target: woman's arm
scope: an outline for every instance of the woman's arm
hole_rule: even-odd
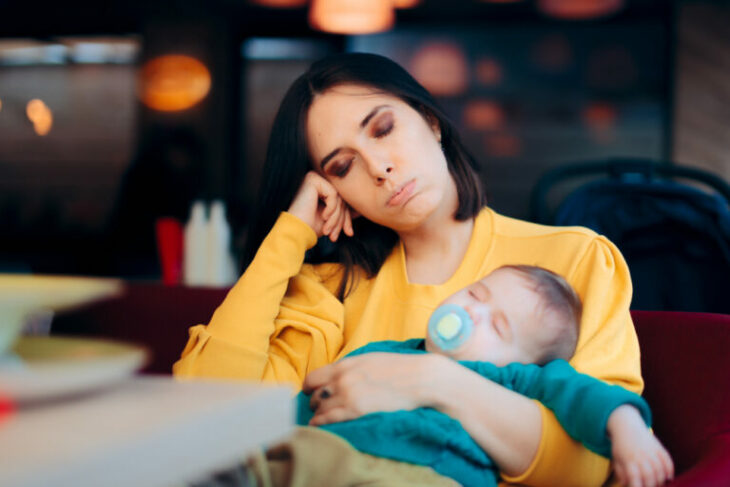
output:
[[[371,353],[347,358],[312,372],[305,379],[303,390],[312,394],[316,412],[310,424],[318,425],[350,420],[372,412],[406,410],[422,407],[433,407],[461,422],[463,427],[488,454],[503,471],[521,473],[530,465],[540,441],[541,429],[541,414],[536,403],[491,381],[447,358],[436,354],[411,355],[387,353]],[[322,398],[321,392],[326,390],[329,397]]]
[[[523,396],[483,377],[475,372],[439,355],[432,356],[441,363],[436,364],[436,380],[423,399],[424,405],[434,408],[458,420],[470,435],[490,456],[504,474],[511,476],[518,475],[526,471],[532,462],[540,444],[542,425],[541,413],[537,403]]]
[[[305,252],[315,245],[319,236],[328,235],[334,242],[342,232],[352,236],[352,227],[349,210],[332,185],[311,170],[306,176],[287,212],[282,213],[262,243],[250,265],[214,314],[209,324],[191,327],[189,340],[180,359],[172,368],[176,376],[204,376],[271,380],[279,382],[290,382],[298,388],[307,372],[333,361],[342,344],[343,307],[310,266],[302,266]]]
[[[332,361],[342,344],[343,306],[320,280],[310,266],[302,266],[305,251],[316,243],[316,234],[309,226],[289,213],[283,213],[261,246],[254,260],[216,311],[208,325],[199,325],[191,328],[189,341],[173,370],[176,376],[199,376],[273,380],[294,383],[298,387],[308,371]]]

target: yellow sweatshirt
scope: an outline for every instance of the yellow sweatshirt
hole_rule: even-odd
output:
[[[316,233],[306,224],[289,213],[282,213],[249,267],[214,314],[209,324],[193,326],[181,359],[172,367],[176,376],[239,378],[292,383],[299,389],[306,374],[372,341],[399,340],[425,336],[428,317],[443,299],[506,263],[542,266],[565,277],[578,292],[584,307],[577,350],[570,364],[582,372],[640,393],[643,387],[640,369],[638,342],[630,316],[631,284],[628,269],[617,248],[605,238],[581,227],[547,227],[505,217],[485,207],[476,218],[472,237],[461,265],[448,281],[437,286],[408,283],[403,245],[399,243],[373,279],[362,279],[342,304],[334,295],[342,272],[338,264],[303,265],[305,251],[316,244]],[[609,462],[572,440],[559,425],[553,414],[541,406],[543,425],[540,447],[530,467],[520,477],[506,478],[509,482],[537,485],[584,486],[601,485],[609,473]]]

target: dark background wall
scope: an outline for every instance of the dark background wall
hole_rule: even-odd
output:
[[[183,2],[143,1],[92,3],[73,1],[63,3],[6,1],[0,24],[0,270],[112,275],[155,279],[159,274],[152,227],[155,218],[169,214],[184,221],[192,198],[222,198],[227,202],[237,250],[243,245],[249,208],[254,201],[271,120],[286,87],[315,59],[333,51],[352,50],[378,52],[391,56],[418,76],[418,62],[434,45],[456,50],[463,58],[468,78],[464,90],[438,97],[483,165],[494,208],[513,216],[526,217],[528,192],[541,172],[562,163],[616,155],[645,157],[707,167],[727,176],[730,149],[723,133],[728,114],[726,65],[728,12],[726,2],[634,0],[616,15],[594,21],[562,22],[540,15],[532,1],[501,5],[469,0],[446,2],[424,0],[416,9],[399,11],[395,29],[380,35],[344,37],[312,31],[306,24],[306,9],[280,10],[257,7],[242,1]],[[166,53],[188,54],[202,61],[212,73],[211,93],[199,104],[183,112],[163,113],[148,108],[136,98],[138,67],[147,60]],[[125,45],[130,53],[123,61],[77,62],[69,53],[55,63],[14,64],[8,54],[15,43],[69,46],[68,38],[107,40]],[[54,113],[54,124],[47,136],[36,135],[24,111],[30,98],[42,98]],[[158,169],[163,159],[169,167],[188,167],[187,177]],[[126,182],[136,166],[144,183],[130,189]],[[484,83],[485,59],[492,65]],[[120,207],[133,217],[119,217]]]

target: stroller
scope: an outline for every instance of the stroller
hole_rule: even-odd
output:
[[[607,237],[617,245],[628,263],[634,287],[631,309],[716,312],[730,315],[730,185],[712,173],[692,168],[646,160],[619,159],[600,163],[589,163],[564,166],[549,171],[540,178],[531,195],[532,221],[561,226],[586,226]],[[591,178],[574,188],[553,208],[549,201],[550,193],[582,178]],[[712,191],[699,189],[700,185]]]

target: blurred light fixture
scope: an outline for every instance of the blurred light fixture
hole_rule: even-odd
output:
[[[32,39],[9,39],[7,40],[0,40],[0,65],[12,66],[35,65],[54,65],[66,63],[67,51],[69,50],[64,46],[59,44],[44,42]]]
[[[33,124],[35,132],[40,136],[44,136],[49,133],[53,123],[52,113],[48,106],[40,99],[31,99],[26,106],[26,114],[28,118]]]
[[[309,12],[309,23],[312,28],[326,32],[351,35],[376,33],[390,29],[394,25],[395,18],[393,0],[312,0]]]
[[[393,6],[397,9],[407,9],[412,8],[418,5],[421,1],[422,0],[392,0],[393,2]]]
[[[619,116],[617,108],[613,104],[606,102],[592,102],[583,109],[581,115],[582,121],[588,128],[594,140],[600,143],[608,143],[614,140],[616,127]]]
[[[592,19],[606,16],[618,12],[624,5],[624,0],[538,0],[538,8],[545,14],[559,19],[570,20],[579,20]]]
[[[135,36],[101,37],[76,36],[72,37],[60,37],[56,39],[68,48],[68,55],[69,59],[78,64],[101,64],[105,63],[116,64],[132,64],[136,62],[141,48],[141,42]]]
[[[498,103],[490,100],[480,99],[473,99],[466,104],[463,114],[463,121],[465,126],[474,130],[493,130],[501,127],[504,123],[505,117],[504,112]]]
[[[496,86],[502,81],[503,75],[502,65],[496,60],[489,58],[481,58],[476,65],[476,78],[479,83],[488,86]]]
[[[298,8],[303,7],[307,4],[307,0],[250,0],[251,3],[262,6],[266,7],[277,8]]]
[[[2,99],[0,99],[0,113],[2,110]]]
[[[211,75],[206,66],[198,60],[189,56],[181,55],[164,55],[149,60],[142,66],[139,82],[139,95],[142,102],[147,106],[153,109],[163,111],[182,111],[195,105],[205,98],[210,90],[211,84]]]
[[[492,157],[509,158],[519,156],[522,151],[522,145],[521,141],[516,135],[505,133],[499,133],[497,134],[488,134],[484,140],[484,145],[486,153]]]
[[[462,93],[467,89],[469,78],[467,60],[463,51],[457,44],[443,41],[436,41],[428,43],[417,49],[410,61],[410,73],[428,90],[435,96],[454,96]]]

